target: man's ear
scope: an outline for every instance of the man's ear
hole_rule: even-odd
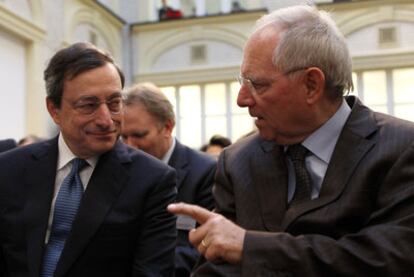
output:
[[[60,125],[60,108],[56,107],[56,106],[50,98],[46,98],[46,103],[47,109],[54,122],[58,125]]]
[[[325,87],[325,76],[321,69],[317,67],[311,67],[305,70],[304,82],[307,90],[306,91],[307,95],[306,96],[307,101],[310,105],[314,103],[323,96]]]
[[[171,136],[174,126],[174,122],[171,120],[167,120],[167,121],[164,126],[165,131],[165,135],[169,137]]]

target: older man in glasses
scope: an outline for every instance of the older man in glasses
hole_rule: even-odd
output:
[[[277,10],[258,21],[257,28],[246,43],[240,78],[241,86],[237,101],[239,106],[248,108],[260,133],[251,135],[224,150],[218,163],[214,193],[217,214],[198,207],[185,204],[174,204],[169,207],[171,212],[192,215],[202,225],[190,233],[189,239],[207,259],[195,272],[194,276],[411,276],[414,271],[414,259],[411,253],[414,246],[414,129],[413,123],[375,112],[365,106],[354,96],[344,96],[352,87],[351,59],[344,39],[327,13],[308,6],[297,6]]]
[[[52,58],[44,74],[47,93],[46,103],[49,113],[60,129],[59,137],[5,153],[0,158],[0,273],[9,276],[172,276],[174,267],[174,251],[176,238],[175,217],[166,211],[166,206],[176,199],[175,172],[157,159],[128,147],[118,140],[121,125],[122,109],[121,91],[124,84],[123,74],[108,54],[87,43],[77,43],[57,52]]]

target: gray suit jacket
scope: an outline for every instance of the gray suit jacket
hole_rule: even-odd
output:
[[[411,253],[414,248],[414,147],[412,143],[414,139],[414,127],[413,123],[374,112],[364,106],[354,97],[347,97],[347,102],[353,110],[341,133],[325,176],[319,198],[303,204],[292,210],[286,211],[286,197],[287,178],[284,169],[284,154],[280,146],[262,140],[255,134],[226,149],[220,157],[214,190],[217,211],[229,218],[247,230],[244,245],[242,263],[236,266],[223,263],[202,263],[193,276],[377,276],[411,276],[414,271],[414,258]]]

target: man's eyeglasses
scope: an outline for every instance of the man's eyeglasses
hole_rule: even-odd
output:
[[[70,101],[63,98],[62,99],[69,102],[75,110],[81,114],[88,115],[92,115],[97,111],[101,104],[106,104],[111,114],[117,114],[121,113],[123,104],[123,99],[121,95],[116,95],[105,101],[101,101],[96,97],[92,96],[88,96],[82,97],[76,101],[72,103]]]
[[[237,78],[238,81],[241,86],[246,85],[251,93],[256,95],[260,95],[264,93],[266,90],[266,88],[270,87],[277,79],[276,77],[275,79],[268,81],[254,81],[249,78],[244,77],[240,74]],[[290,74],[294,73],[298,71],[307,69],[309,67],[301,67],[299,68],[295,68],[279,75],[278,77],[282,76],[286,76]]]

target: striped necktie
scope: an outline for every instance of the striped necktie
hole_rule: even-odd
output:
[[[70,172],[63,181],[56,199],[53,218],[52,226],[49,240],[44,253],[41,277],[49,277],[53,276],[55,270],[67,238],[70,231],[80,203],[84,190],[79,174],[80,170],[87,165],[86,161],[78,158],[72,159],[72,168]]]
[[[305,157],[310,151],[300,144],[295,144],[290,146],[289,146],[287,150],[287,154],[290,158],[292,160],[295,173],[296,181],[296,187],[294,195],[289,205],[289,207],[302,203],[306,201],[310,200],[311,192],[311,179],[308,171],[305,164]]]

